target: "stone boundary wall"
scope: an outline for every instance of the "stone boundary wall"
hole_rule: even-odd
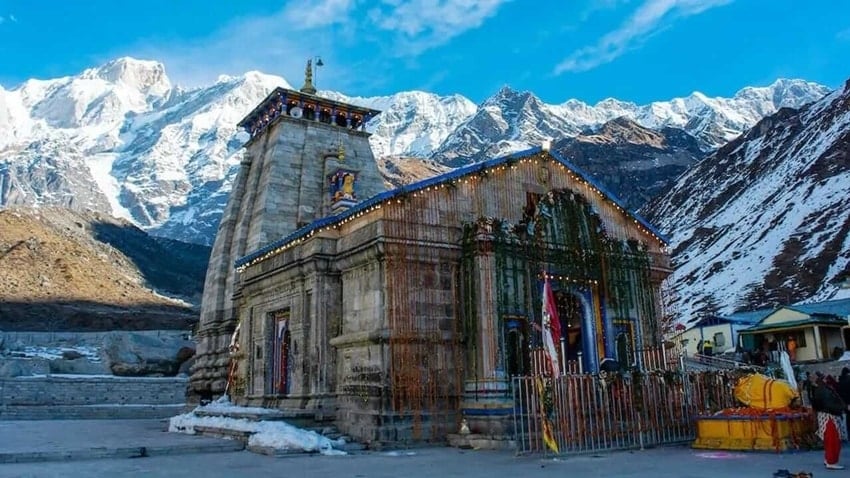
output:
[[[171,330],[141,330],[139,331],[113,331],[91,332],[44,332],[22,331],[0,331],[0,342],[4,342],[7,347],[13,344],[33,346],[52,346],[57,347],[79,345],[100,346],[105,339],[117,333],[131,333],[151,337],[182,337],[191,340],[191,331]]]
[[[80,419],[163,418],[181,413],[185,408],[188,377],[145,378],[105,376],[47,376],[0,378],[0,419]]]

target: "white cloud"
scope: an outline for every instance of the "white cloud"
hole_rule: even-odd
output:
[[[355,4],[355,0],[294,0],[287,3],[281,15],[288,21],[285,26],[289,28],[294,28],[299,30],[303,30],[327,26],[338,23],[344,23],[348,21],[349,15]]]
[[[500,6],[510,0],[383,0],[369,10],[369,17],[379,29],[399,34],[407,43],[408,51],[415,53],[447,42],[452,38],[468,30],[480,27],[485,20],[496,14]]]
[[[554,74],[559,74],[570,71],[577,72],[586,71],[610,62],[637,46],[662,27],[662,21],[687,17],[701,13],[712,8],[728,4],[734,0],[646,0],[637,9],[619,28],[606,34],[595,45],[584,47],[575,51],[555,67]]]
[[[181,44],[162,44],[157,41],[140,44],[131,50],[114,51],[111,56],[125,55],[153,58],[164,62],[170,75],[179,83],[188,86],[207,84],[215,80],[220,74],[239,75],[250,69],[285,76],[294,85],[301,83],[305,60],[321,54],[327,71],[321,72],[317,82],[318,87],[353,88],[366,84],[376,88],[387,76],[380,73],[388,70],[394,56],[413,60],[420,53],[448,42],[452,37],[479,26],[496,12],[501,5],[511,0],[289,0],[281,10],[271,15],[242,18],[206,37]],[[322,81],[321,73],[334,76],[331,82]]]

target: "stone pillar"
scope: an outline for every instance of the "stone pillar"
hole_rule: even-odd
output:
[[[499,328],[496,290],[492,289],[496,286],[496,263],[491,248],[490,237],[482,235],[479,241],[479,254],[475,259],[477,274],[476,306],[478,330],[475,378],[465,379],[463,400],[461,405],[463,416],[467,421],[470,431],[474,434],[480,434],[495,437],[501,437],[513,434],[513,398],[510,391],[509,377],[506,376],[499,348],[499,343],[502,332]]]

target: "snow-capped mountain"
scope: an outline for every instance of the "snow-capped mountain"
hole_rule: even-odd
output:
[[[711,311],[723,313],[789,303],[850,297],[850,289],[840,287],[850,279],[850,144],[850,84],[849,80],[844,86],[820,100],[798,110],[785,108],[762,120],[742,136],[722,147],[682,175],[669,193],[646,208],[647,217],[670,235],[676,268],[673,279],[681,321],[690,322]]]
[[[238,77],[222,77],[211,86],[187,90],[172,85],[160,63],[123,57],[75,76],[49,80],[31,80],[10,91],[0,88],[0,205],[33,204],[55,205],[106,212],[127,219],[152,233],[191,242],[211,244],[242,154],[241,146],[248,137],[237,129],[236,123],[276,87],[293,87],[283,78],[252,71]],[[426,155],[476,108],[470,101],[458,96],[444,97],[422,92],[407,92],[388,97],[350,99],[335,92],[321,93],[386,111],[367,126],[374,134],[371,141],[377,153],[389,157]]]
[[[212,85],[188,90],[172,84],[160,62],[121,58],[77,75],[49,80],[30,80],[10,90],[0,89],[0,205],[55,205],[100,211],[127,219],[154,234],[210,245],[241,157],[245,134],[237,130],[236,123],[277,86],[292,87],[283,78],[252,71],[237,77],[221,77]],[[475,159],[540,144],[541,139],[572,137],[623,115],[645,127],[680,126],[698,137],[704,150],[720,143],[722,138],[732,137],[781,105],[797,106],[826,92],[824,87],[799,80],[781,80],[766,88],[745,88],[732,99],[691,97],[641,106],[609,99],[592,106],[574,100],[558,105],[547,105],[532,95],[505,88],[479,106],[458,95],[443,97],[424,92],[402,92],[388,97],[358,98],[324,90],[321,94],[384,111],[366,126],[373,134],[370,140],[389,182],[405,181]]]
[[[317,94],[333,99],[378,110],[383,112],[368,124],[367,128],[373,135],[369,140],[376,158],[401,157],[428,157],[449,135],[457,126],[475,113],[477,105],[461,95],[442,96],[420,91],[401,92],[391,96],[371,97],[351,97],[331,91],[321,91]]]
[[[434,159],[443,164],[457,166],[480,160],[488,156],[506,154],[538,145],[544,139],[570,137],[588,129],[594,129],[615,118],[625,117],[647,128],[656,129],[667,127],[680,128],[697,138],[704,152],[711,151],[733,139],[764,117],[783,107],[799,107],[823,97],[829,90],[824,86],[801,80],[781,79],[766,87],[748,87],[741,90],[732,98],[710,98],[697,91],[686,97],[642,105],[611,99],[603,100],[592,106],[575,99],[556,105],[545,104],[530,92],[521,92],[505,87],[483,103],[476,113],[459,126],[435,152]]]

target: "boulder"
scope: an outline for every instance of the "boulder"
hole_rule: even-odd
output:
[[[179,368],[177,376],[183,376],[187,377],[191,376],[191,368],[195,361],[193,356],[182,363]]]
[[[78,359],[83,357],[83,355],[79,352],[75,350],[65,349],[67,350],[62,350],[62,358],[66,360],[73,360]]]
[[[49,373],[49,365],[47,360],[43,359],[20,358],[10,357],[5,357],[0,362],[0,377],[4,378],[8,378],[24,376],[41,375],[45,375]]]
[[[17,361],[8,360],[0,363],[0,378],[11,378],[20,376],[25,375],[23,368]]]
[[[194,344],[181,336],[170,334],[148,334],[133,332],[111,332],[104,338],[103,351],[109,370],[115,375],[122,376],[176,376],[181,364],[194,354]]]
[[[50,373],[55,374],[95,375],[101,375],[110,374],[111,371],[105,362],[94,362],[81,357],[74,359],[54,359],[49,361],[49,365]]]

